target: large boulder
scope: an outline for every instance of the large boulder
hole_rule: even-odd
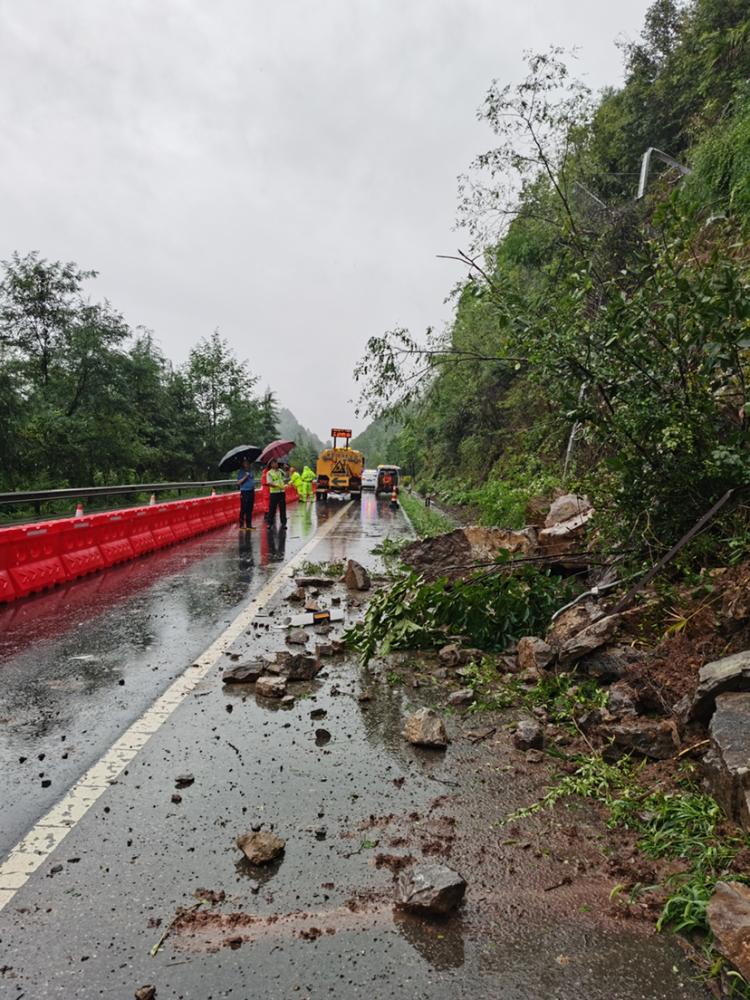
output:
[[[703,761],[705,787],[709,793],[720,805],[728,817],[741,824],[745,831],[750,833],[750,692],[732,692],[719,695],[716,699],[716,708],[710,724],[710,749]]]
[[[448,738],[442,718],[432,709],[424,707],[408,717],[405,723],[404,734],[409,742],[418,745],[434,747],[445,747],[448,743]]]
[[[707,908],[707,919],[714,936],[713,947],[739,971],[746,981],[750,981],[750,887],[738,882],[718,882],[715,887]]]
[[[401,872],[398,877],[396,907],[410,911],[431,915],[443,915],[448,913],[460,904],[465,893],[467,883],[459,874],[446,866],[438,864],[424,864]]]
[[[520,639],[517,646],[518,665],[520,670],[528,670],[533,668],[539,671],[545,670],[552,666],[557,656],[556,650],[540,638],[529,636]]]
[[[611,640],[619,624],[619,615],[602,616],[563,643],[559,650],[558,659],[561,667],[567,667],[604,645]]]
[[[600,727],[600,735],[613,737],[616,745],[636,752],[652,759],[665,760],[674,758],[680,749],[680,740],[676,723],[672,720],[658,721],[634,718],[629,720],[623,719],[618,723],[611,723]]]
[[[585,495],[566,494],[553,501],[544,523],[544,528],[551,528],[559,524],[584,515],[590,516],[593,512],[593,506]]]
[[[713,711],[716,699],[719,695],[726,692],[750,690],[750,651],[743,651],[707,664],[700,670],[698,683],[689,712],[689,717],[706,721]]]
[[[371,582],[370,577],[366,569],[359,563],[349,558],[345,575],[345,583],[349,589],[364,590],[369,590],[371,586]]]
[[[253,831],[241,835],[236,842],[237,847],[243,852],[248,861],[255,865],[262,865],[273,861],[285,848],[285,841],[268,831]]]
[[[417,572],[423,574],[427,582],[433,582],[439,577],[446,577],[452,581],[470,576],[477,568],[477,563],[490,564],[502,549],[519,556],[532,556],[536,554],[536,526],[519,531],[506,529],[469,526],[427,539],[416,541],[402,548],[400,556],[401,560]]]

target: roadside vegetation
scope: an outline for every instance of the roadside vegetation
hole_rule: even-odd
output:
[[[526,708],[558,734],[543,751],[561,763],[544,797],[505,821],[512,825],[587,798],[599,803],[606,821],[648,861],[664,862],[657,880],[626,879],[613,891],[613,907],[652,914],[658,925],[691,937],[706,975],[719,973],[723,962],[712,950],[705,909],[717,880],[750,882],[748,838],[700,786],[700,756],[708,748],[707,729],[688,730],[671,708],[695,687],[700,666],[750,644],[745,592],[750,541],[750,254],[750,0],[653,0],[639,40],[621,43],[625,82],[594,95],[572,72],[572,58],[560,49],[528,54],[525,80],[492,84],[478,113],[491,138],[460,181],[458,221],[466,242],[445,266],[455,266],[454,317],[447,329],[423,334],[398,327],[372,339],[354,374],[361,386],[360,411],[375,418],[368,432],[384,461],[402,464],[416,492],[400,499],[422,539],[441,532],[416,495],[430,495],[457,521],[514,530],[543,525],[551,503],[565,493],[587,496],[596,510],[587,527],[588,570],[579,585],[513,562],[427,583],[408,568],[370,602],[362,625],[346,635],[365,663],[394,650],[436,651],[454,641],[461,656],[460,678],[438,682],[426,666],[417,682],[460,685],[470,691],[468,713]],[[530,680],[508,665],[520,636],[544,636],[553,613],[581,590],[605,579],[638,580],[723,497],[726,502],[635,601],[619,641],[627,683],[643,682],[643,724],[665,717],[678,727],[688,749],[663,764],[647,763],[578,724],[585,714],[607,714],[607,653],[594,660],[594,676],[574,667]],[[724,986],[736,996],[750,995],[738,972],[723,970]],[[643,155],[652,154],[639,192]],[[614,601],[626,590],[607,591]]]

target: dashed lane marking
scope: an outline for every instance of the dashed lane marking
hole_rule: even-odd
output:
[[[197,681],[203,679],[267,603],[298,569],[313,549],[332,531],[351,506],[351,501],[325,523],[310,541],[266,583],[257,595],[239,614],[229,626],[195,662],[183,672],[164,693],[67,792],[59,802],[51,808],[12,850],[0,867],[0,910],[10,903],[17,892],[56,849],[125,767],[129,764],[150,738],[194,689]]]

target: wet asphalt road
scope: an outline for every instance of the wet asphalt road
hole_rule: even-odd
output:
[[[444,790],[445,757],[407,745],[400,734],[409,693],[383,684],[348,658],[334,657],[314,682],[292,686],[298,698],[291,710],[220,682],[226,654],[187,695],[0,914],[0,997],[132,997],[138,986],[157,984],[157,999],[350,997],[531,998],[697,998],[705,995],[681,975],[663,979],[677,948],[664,937],[655,945],[658,961],[645,964],[643,935],[581,934],[566,927],[501,927],[492,940],[464,935],[459,918],[437,925],[391,914],[391,873],[373,866],[375,851],[397,842],[399,817],[427,815]],[[0,622],[0,749],[4,764],[0,778],[2,856],[218,636],[261,587],[342,506],[333,500],[325,507],[294,509],[287,538],[261,528],[239,540],[235,531],[222,529],[55,593],[17,604]],[[309,556],[311,562],[356,558],[377,572],[380,561],[369,552],[378,539],[408,531],[400,510],[369,495],[355,503]],[[285,648],[283,634],[265,627],[289,611],[287,582],[227,651],[241,657]],[[179,907],[192,907],[208,890],[227,894],[218,911],[236,916],[234,931],[214,919],[169,937],[154,957],[150,953]],[[264,870],[252,869],[233,846],[237,836],[260,822],[288,841],[283,859]],[[562,952],[586,954],[585,964],[559,965],[553,959]],[[175,778],[188,771],[196,780],[176,793]],[[320,745],[314,734],[321,724],[331,732],[330,742]],[[355,697],[367,686],[375,697],[364,705]],[[315,709],[327,712],[323,723],[309,716]]]

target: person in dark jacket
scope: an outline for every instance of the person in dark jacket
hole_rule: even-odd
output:
[[[255,496],[255,483],[250,461],[246,457],[242,461],[242,466],[238,473],[237,479],[240,492],[240,500],[239,527],[240,531],[249,530],[254,530],[251,523]]]

